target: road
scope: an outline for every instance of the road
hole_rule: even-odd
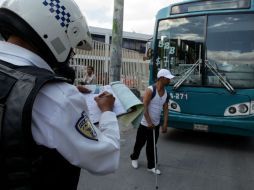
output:
[[[167,134],[161,134],[158,142],[159,168],[163,174],[157,177],[159,190],[254,190],[254,137],[245,137],[217,134],[203,133],[170,129]],[[116,173],[104,176],[97,176],[89,174],[86,170],[81,172],[78,190],[155,190],[155,175],[146,171],[146,164],[145,149],[143,148],[139,161],[140,166],[137,170],[131,167],[129,156],[132,150],[134,144],[136,133],[136,129],[130,128],[126,128],[121,131],[121,149],[120,166]]]

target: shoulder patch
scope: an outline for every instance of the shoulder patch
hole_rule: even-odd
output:
[[[83,111],[81,114],[81,116],[77,122],[75,126],[78,132],[85,137],[89,139],[98,141],[97,134],[94,128],[94,126],[85,112]]]

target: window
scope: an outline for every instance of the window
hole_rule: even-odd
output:
[[[204,42],[205,16],[200,16],[198,17],[180,18],[160,21],[158,29],[157,44],[157,52],[155,52],[155,57],[154,64],[156,64],[156,67],[169,69],[173,74],[177,76],[173,80],[173,82],[178,80],[180,78],[203,56],[202,54],[203,44]],[[188,78],[184,83],[186,85],[201,85],[201,67],[199,66]]]
[[[212,16],[208,17],[207,40],[207,58],[210,63],[235,87],[249,87],[254,88],[254,35],[254,14],[237,14],[235,15],[220,15]],[[216,76],[208,76],[207,85],[221,85]]]

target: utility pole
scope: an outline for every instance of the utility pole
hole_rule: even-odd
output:
[[[120,80],[120,75],[122,59],[122,43],[123,23],[123,16],[124,4],[124,0],[114,0],[114,12],[113,16],[112,35],[111,55],[111,64],[109,73],[110,75],[109,79],[110,81],[111,82]]]

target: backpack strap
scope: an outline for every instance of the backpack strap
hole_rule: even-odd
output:
[[[156,93],[156,84],[153,84],[152,87],[152,91],[153,89],[152,94],[151,100],[155,97]]]
[[[156,93],[156,84],[153,84],[152,87],[152,91],[153,89],[152,94],[151,100],[155,97]],[[165,93],[167,93],[167,97],[165,103],[168,103],[169,101],[170,96],[169,95],[166,90],[165,88]]]
[[[166,90],[167,96],[165,103],[168,103],[170,98],[169,94]]]

